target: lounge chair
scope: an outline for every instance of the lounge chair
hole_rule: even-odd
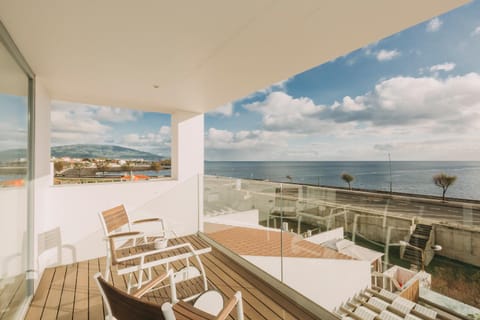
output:
[[[149,320],[161,320],[190,319],[201,320],[206,319],[221,320],[226,319],[236,306],[238,320],[243,320],[243,306],[241,294],[238,290],[223,308],[221,305],[221,310],[216,316],[206,312],[184,301],[180,301],[174,304],[166,302],[161,305],[155,304],[141,300],[137,297],[129,294],[114,287],[102,278],[101,274],[97,273],[94,277],[97,283],[106,306],[107,314],[107,319],[126,320],[136,319]],[[157,278],[165,280],[171,277],[169,273],[165,273]]]

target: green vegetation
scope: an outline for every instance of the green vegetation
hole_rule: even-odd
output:
[[[55,172],[59,172],[63,170],[65,166],[64,162],[62,161],[57,161],[55,162],[54,163],[54,168]]]
[[[105,160],[101,160],[96,162],[97,171],[102,172],[102,175],[105,175],[105,171],[109,168],[110,164],[110,163]]]
[[[134,170],[135,166],[135,163],[132,161],[128,161],[120,167],[124,171],[130,172]]]
[[[352,189],[351,184],[354,180],[356,178],[352,175],[346,172],[343,172],[341,175],[341,179],[345,181],[347,183],[350,190]]]
[[[151,170],[158,172],[159,171],[163,169],[162,164],[159,162],[152,162],[150,166]]]
[[[458,176],[451,176],[444,173],[440,173],[433,176],[433,181],[435,185],[442,188],[442,200],[445,201],[445,195],[450,185],[451,185],[456,181],[457,177]]]

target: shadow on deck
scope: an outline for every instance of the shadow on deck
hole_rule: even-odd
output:
[[[47,269],[44,272],[25,319],[104,319],[104,309],[103,302],[93,277],[96,272],[103,272],[105,268],[105,257]],[[299,319],[306,320],[320,319],[309,312],[286,296],[274,289],[267,283],[238,264],[213,247],[211,252],[201,256],[210,284],[217,288],[225,296],[230,296],[239,289],[243,294],[245,319],[264,319],[268,320],[283,319]],[[173,243],[190,242],[196,249],[208,246],[201,238],[195,235],[172,239]],[[126,289],[126,278],[117,276],[112,272],[113,277],[110,281],[117,287]]]

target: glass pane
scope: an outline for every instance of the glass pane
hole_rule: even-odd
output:
[[[28,79],[4,47],[0,44],[0,319],[16,319],[27,297],[25,275],[27,259],[27,198],[28,138]]]
[[[51,116],[51,153],[54,164],[54,184],[80,184],[126,182],[142,182],[167,178],[171,177],[171,115],[154,112],[146,112],[130,109],[106,106],[88,105],[78,103],[62,101],[53,101]]]

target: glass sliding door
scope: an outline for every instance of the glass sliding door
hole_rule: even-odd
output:
[[[31,293],[31,286],[27,285],[26,274],[31,257],[29,255],[30,248],[29,211],[31,207],[29,187],[30,165],[29,159],[30,147],[29,139],[31,134],[29,127],[30,109],[29,78],[19,66],[2,42],[0,40],[0,319],[17,319]]]

